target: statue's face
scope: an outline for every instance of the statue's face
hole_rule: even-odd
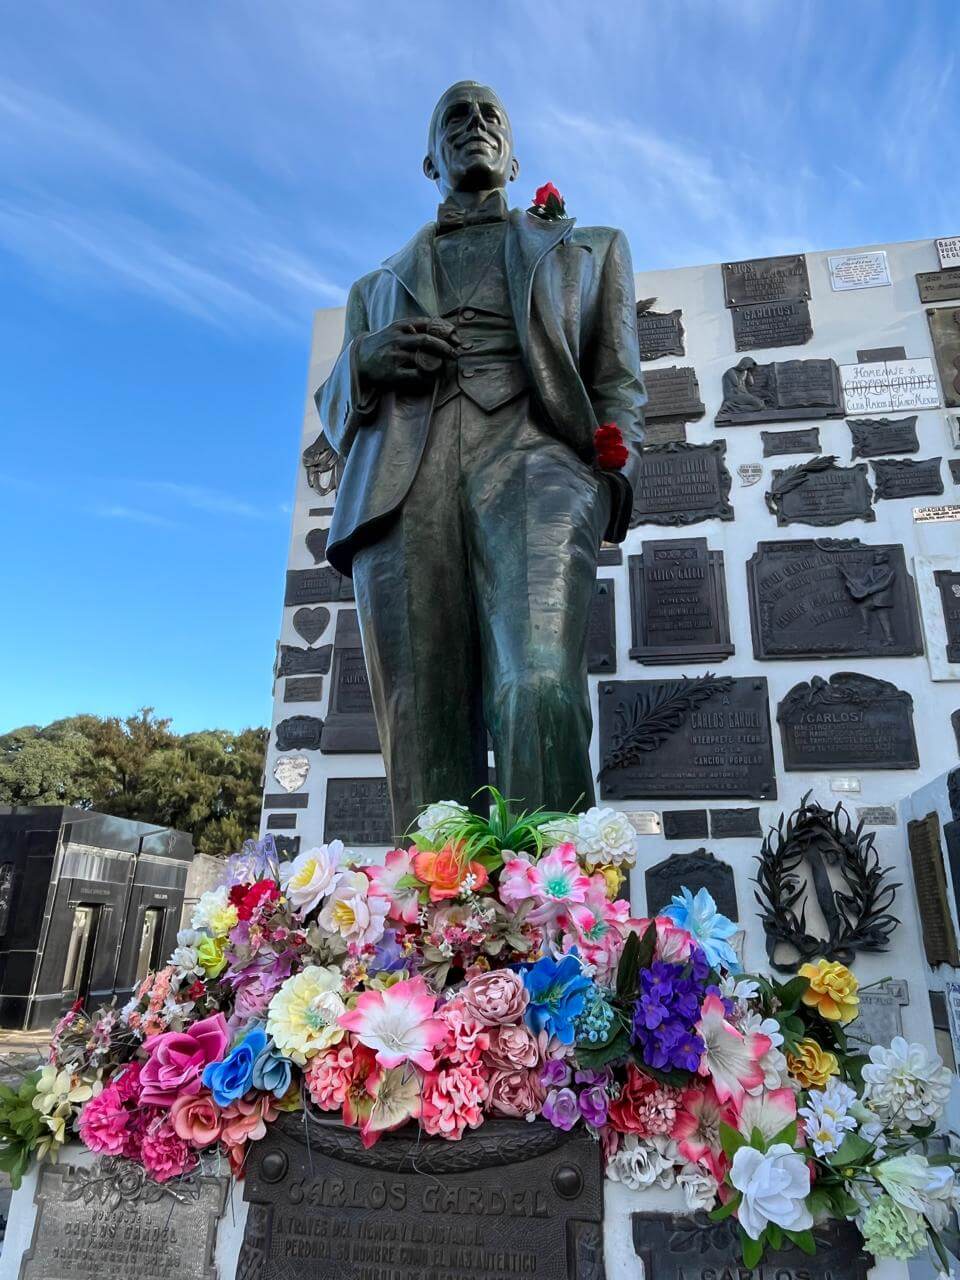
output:
[[[458,85],[445,94],[437,108],[430,152],[424,162],[424,172],[436,182],[445,195],[452,191],[486,191],[504,187],[519,171],[513,152],[512,130],[504,108],[491,90],[484,86]]]

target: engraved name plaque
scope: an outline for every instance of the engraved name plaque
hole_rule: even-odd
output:
[[[707,810],[703,809],[691,809],[689,810],[663,810],[662,815],[663,837],[668,840],[706,839],[708,832]]]
[[[684,357],[684,330],[682,322],[682,312],[678,309],[663,314],[649,309],[657,299],[654,298],[637,303],[637,321],[641,361],[650,361],[671,355]]]
[[[877,418],[850,419],[847,424],[852,436],[852,458],[861,457],[865,458],[882,456],[886,454],[911,453],[920,449],[916,429],[917,415],[901,419]]]
[[[686,421],[702,417],[706,410],[700,398],[699,386],[695,371],[692,367],[669,366],[664,368],[649,369],[644,372],[644,382],[648,397],[648,402],[645,408],[645,418],[649,420],[668,419]]]
[[[960,308],[928,309],[926,313],[945,405],[950,408],[960,406]]]
[[[710,676],[665,680],[603,682],[599,685],[601,792],[604,797],[622,799],[721,798],[774,799],[776,790],[766,679],[755,677],[724,677]]]
[[[753,808],[710,809],[710,834],[713,839],[730,838],[760,838],[762,834],[758,809]]]
[[[818,454],[820,450],[819,428],[812,427],[790,431],[760,432],[764,457],[803,453]]]
[[[746,566],[754,655],[757,659],[914,656],[924,652],[914,582],[908,573],[901,544],[865,545],[857,539],[827,539],[761,542]]]
[[[301,1117],[282,1117],[262,1142],[251,1145],[243,1194],[250,1206],[237,1274],[264,1280],[438,1280],[495,1280],[528,1276],[536,1280],[603,1280],[603,1193],[599,1145],[580,1128],[568,1134],[541,1121],[493,1119],[455,1143],[421,1137],[409,1127],[385,1133],[375,1145],[365,1151],[356,1132],[334,1122],[311,1121],[308,1139]]]
[[[324,721],[317,716],[297,715],[282,720],[276,725],[275,736],[276,747],[279,751],[300,750],[317,750],[320,744]]]
[[[705,538],[692,538],[663,541],[643,541],[641,556],[629,556],[631,607],[633,642],[629,656],[646,665],[721,661],[735,652],[730,636],[722,550],[708,550]]]
[[[280,645],[276,669],[277,677],[300,675],[325,674],[329,672],[332,658],[333,646],[328,644],[317,648],[307,648],[285,645]]]
[[[733,870],[730,865],[718,859],[702,847],[688,854],[675,854],[645,871],[646,899],[647,916],[659,915],[670,904],[673,897],[680,894],[684,886],[695,895],[701,887],[708,890],[721,914],[734,921],[738,921],[738,909]]]
[[[722,270],[726,307],[733,307],[748,304],[810,299],[810,286],[805,257],[800,254],[723,263]]]
[[[332,682],[329,709],[319,747],[323,753],[379,752],[379,742],[356,610],[343,610],[338,613],[335,636]]]
[[[287,570],[284,605],[291,606],[310,604],[350,601],[354,600],[353,584],[351,579],[344,576],[330,566],[322,566],[317,568],[302,570]]]
[[[735,345],[737,351],[807,344],[813,333],[808,303],[804,300],[796,300],[731,307]]]
[[[393,843],[391,806],[385,778],[369,777],[327,779],[323,838],[325,842],[340,838],[346,845],[389,845]]]
[[[630,527],[646,524],[673,526],[688,525],[712,518],[732,520],[735,513],[729,499],[731,476],[725,465],[726,440],[720,439],[705,445],[674,443],[644,448],[641,454],[639,472],[634,484],[634,502]]]
[[[874,472],[875,500],[881,500],[943,494],[944,488],[940,467],[941,457],[919,460],[880,459],[870,462]]]
[[[817,676],[793,687],[778,706],[777,717],[780,728],[785,768],[789,771],[816,771],[839,767],[853,767],[865,770],[920,768],[912,715],[913,703],[910,694],[885,681],[857,673],[837,673],[827,681]]]
[[[738,364],[724,373],[722,382],[723,402],[715,420],[717,425],[747,425],[796,419],[821,419],[844,416],[838,365],[831,359],[791,360],[759,365],[752,357],[743,357]]]
[[[872,504],[872,492],[867,477],[867,464],[858,463],[846,468],[838,467],[834,455],[823,455],[784,470],[773,470],[770,490],[765,495],[767,507],[776,516],[779,527],[795,523],[828,527],[856,519],[871,522],[877,519]]]
[[[916,273],[916,279],[920,300],[924,303],[936,303],[956,300],[960,299],[960,267],[953,267],[937,271]]]
[[[615,583],[612,579],[599,579],[594,586],[594,594],[588,619],[587,640],[587,669],[589,673],[614,674],[616,669]]]
[[[323,676],[291,678],[285,681],[283,695],[284,703],[317,702],[321,700],[323,691]]]

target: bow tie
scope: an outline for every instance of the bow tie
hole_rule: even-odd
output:
[[[474,208],[465,209],[451,199],[446,200],[438,207],[437,222],[437,235],[451,231],[505,220],[507,215],[506,202],[502,193],[498,191],[488,196],[480,205]]]

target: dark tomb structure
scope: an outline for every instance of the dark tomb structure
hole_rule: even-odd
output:
[[[160,969],[176,944],[187,872],[194,854],[191,836],[176,830],[64,806],[0,807],[0,899],[0,1026],[27,1030],[48,1027],[79,998],[91,1010],[116,997],[121,1005],[148,971]]]
[[[642,542],[642,555],[629,557],[632,640],[630,657],[646,665],[721,661],[734,653],[730,632],[722,551],[709,550],[705,537]]]

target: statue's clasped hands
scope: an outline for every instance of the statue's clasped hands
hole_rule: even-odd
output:
[[[375,332],[365,335],[357,345],[356,354],[358,375],[369,385],[380,387],[409,387],[429,385],[438,374],[445,360],[457,358],[460,340],[453,325],[441,319],[425,317],[394,322]]]

